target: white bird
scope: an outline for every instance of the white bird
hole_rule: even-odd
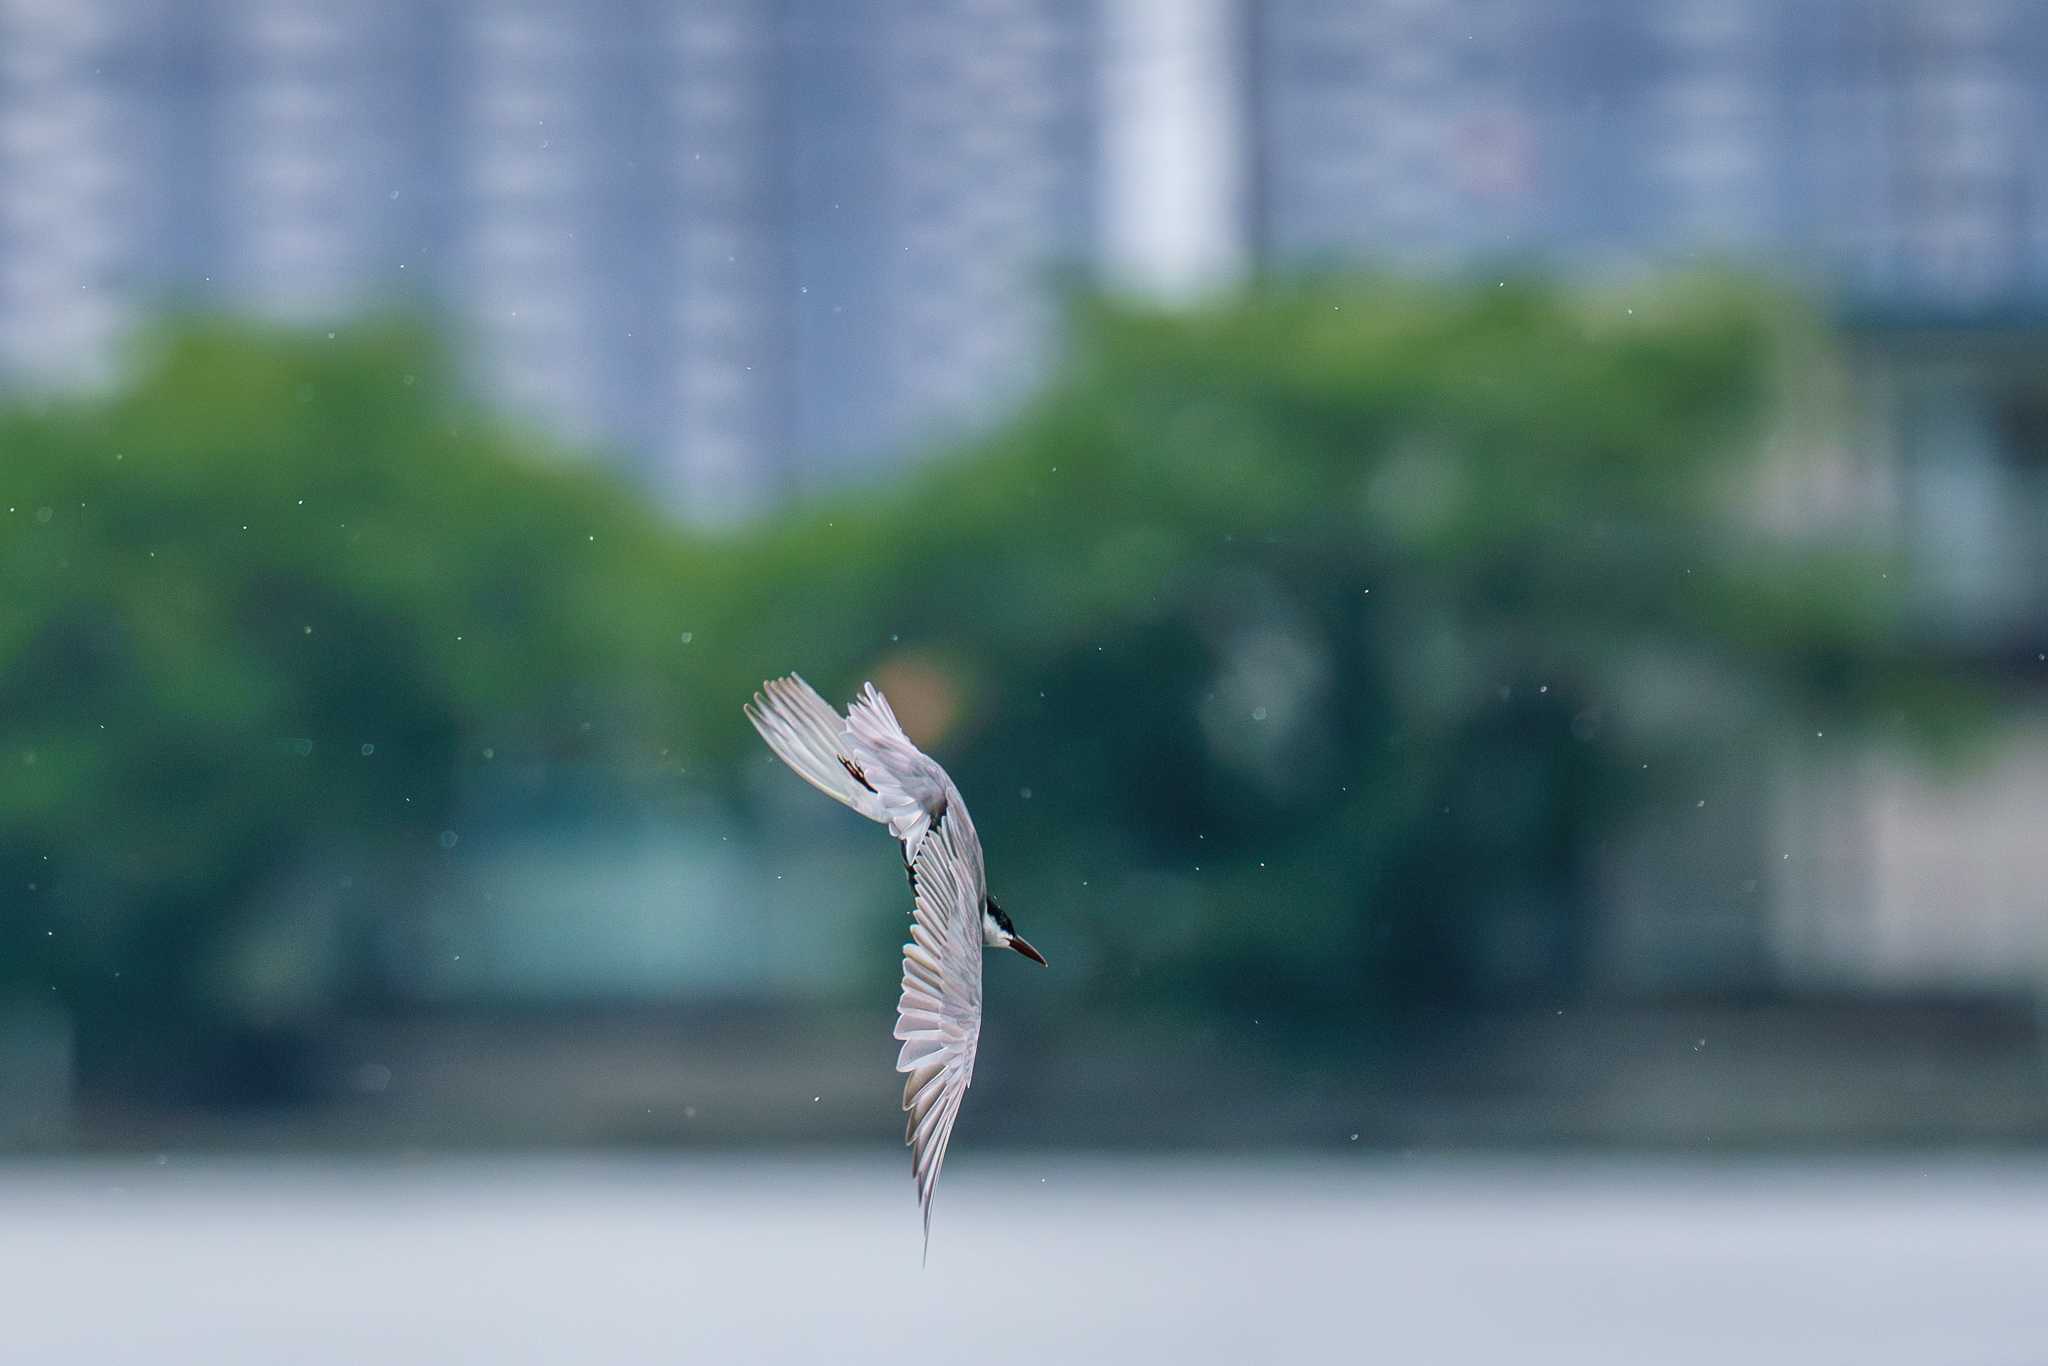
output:
[[[982,948],[1009,948],[1042,965],[1046,959],[1015,930],[1008,916],[988,893],[982,847],[958,789],[942,768],[910,742],[883,695],[869,682],[843,718],[797,674],[767,682],[743,710],[775,754],[809,784],[868,818],[885,824],[900,843],[914,898],[911,940],[903,948],[903,975],[894,1037],[903,1042],[895,1070],[907,1074],[902,1105],[928,1247],[933,1195],[962,1098],[972,1078],[982,1014]]]

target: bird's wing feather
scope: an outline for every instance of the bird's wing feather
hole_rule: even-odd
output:
[[[903,1097],[907,1136],[928,1245],[932,1199],[962,1099],[972,1077],[982,1013],[982,909],[985,898],[985,876],[978,837],[963,812],[960,819],[948,819],[925,840],[913,873],[916,893],[911,942],[904,946],[902,988],[894,1037],[903,1042],[896,1069],[908,1074]]]
[[[925,836],[959,805],[959,793],[944,770],[910,741],[883,695],[870,682],[848,710],[844,742],[871,789],[890,831],[904,844],[906,861],[915,868]]]
[[[798,675],[768,681],[743,710],[758,732],[782,761],[811,785],[868,818],[895,826],[877,793],[845,766],[849,758],[846,721]]]

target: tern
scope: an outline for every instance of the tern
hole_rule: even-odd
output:
[[[982,847],[958,789],[942,767],[912,744],[883,695],[869,682],[843,717],[798,675],[766,681],[743,711],[777,756],[813,787],[888,829],[899,842],[914,901],[911,941],[905,945],[895,1038],[903,1042],[895,1070],[907,1074],[902,1105],[928,1249],[933,1195],[963,1095],[971,1082],[982,1016],[982,953],[985,948],[1007,948],[1043,966],[1047,960],[1016,931],[1009,917],[988,893]]]

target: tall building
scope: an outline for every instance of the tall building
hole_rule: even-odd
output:
[[[103,378],[114,361],[115,346],[137,309],[136,286],[148,278],[147,149],[132,135],[149,95],[132,83],[108,78],[108,70],[122,70],[135,53],[121,22],[127,6],[107,0],[54,5],[47,0],[0,0],[0,372],[33,383],[67,383]]]
[[[626,467],[689,516],[727,517],[957,430],[1026,392],[1051,354],[1055,310],[1045,287],[1058,265],[1084,260],[1092,241],[1087,7],[1079,0],[844,5],[823,0],[437,0],[325,4],[312,0],[3,0],[0,15],[0,380],[29,385],[103,379],[130,324],[163,303],[200,303],[307,322],[396,305],[437,309],[455,332],[493,403]]]
[[[1086,264],[1093,247],[1093,32],[1086,0],[905,0],[887,5],[790,4],[785,39],[788,83],[784,207],[792,232],[790,277],[798,383],[792,435],[811,479],[879,458],[891,460],[1000,411],[1041,379],[1055,343],[1052,288],[1058,268]]]
[[[1970,310],[2043,289],[2048,167],[2035,150],[2044,115],[2039,79],[2048,61],[2048,11],[2020,0],[1934,5],[1888,0],[1816,0],[1794,6],[1743,0],[1253,0],[1260,236],[1272,260],[1369,257],[1397,265],[1452,265],[1487,257],[1610,271],[1708,256],[1754,261],[1871,303]]]
[[[894,459],[1003,411],[1041,379],[1057,348],[1056,274],[1077,267],[1119,286],[1185,298],[1259,268],[1362,261],[1429,271],[1508,261],[1608,276],[1706,256],[1758,262],[1872,310],[1966,318],[2040,299],[2048,280],[2048,160],[2041,156],[2048,11],[2022,0],[1809,0],[712,0],[0,0],[0,378],[30,384],[105,377],[128,326],[165,302],[197,302],[307,320],[400,303],[441,311],[494,403],[626,468],[684,513],[720,518]]]

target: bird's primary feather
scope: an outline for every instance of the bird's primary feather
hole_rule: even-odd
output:
[[[894,1036],[903,1043],[896,1069],[907,1074],[903,1099],[906,1129],[928,1245],[932,1200],[961,1101],[971,1081],[982,1014],[982,908],[987,894],[979,840],[963,810],[924,840],[915,868],[916,897],[910,942],[904,946],[902,987]]]
[[[903,846],[906,864],[914,868],[926,834],[960,804],[959,792],[943,769],[910,741],[883,695],[869,683],[843,718],[797,674],[767,682],[743,710],[776,754],[805,781],[869,819],[884,823]]]
[[[857,781],[847,767],[846,721],[797,674],[769,681],[743,709],[757,731],[784,763],[812,786],[872,820],[885,821],[889,818],[872,789]]]

